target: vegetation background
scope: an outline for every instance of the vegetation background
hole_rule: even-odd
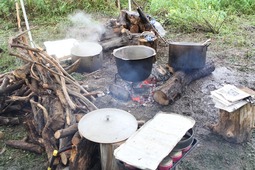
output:
[[[143,8],[145,12],[155,17],[155,19],[161,23],[166,28],[171,28],[171,31],[180,32],[188,32],[186,33],[201,31],[208,33],[219,34],[231,34],[235,31],[236,27],[241,22],[233,23],[233,21],[239,21],[243,18],[248,20],[255,15],[255,0],[183,0],[137,0],[136,2]],[[115,1],[105,0],[24,0],[25,6],[29,20],[33,22],[34,25],[53,25],[67,20],[67,15],[77,10],[82,10],[88,13],[99,13],[108,16],[116,16],[119,14]],[[17,28],[16,13],[15,3],[19,0],[1,0],[0,5],[0,36],[1,34],[0,47],[3,51],[1,54],[3,58],[0,62],[0,71],[5,72],[11,70],[18,64],[16,60],[14,62],[13,58],[8,56],[6,37],[8,39],[10,30]],[[120,0],[122,9],[128,9],[128,0]],[[241,43],[245,43],[241,36]]]

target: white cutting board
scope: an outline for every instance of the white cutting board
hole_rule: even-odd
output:
[[[44,46],[46,47],[46,50],[48,54],[54,56],[60,61],[62,61],[68,58],[70,58],[71,54],[71,50],[74,45],[79,43],[78,42],[76,39],[62,39],[64,40],[48,41],[44,42]]]
[[[174,113],[170,113],[159,112],[153,119],[149,121],[145,124],[123,144],[121,146],[114,150],[114,154],[115,158],[135,167],[142,169],[146,169],[153,170],[157,169],[160,162],[168,155],[189,129],[195,125],[195,120],[190,117],[184,116]]]

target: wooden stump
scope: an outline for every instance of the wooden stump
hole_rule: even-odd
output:
[[[254,122],[255,106],[249,103],[239,109],[231,113],[224,110],[220,110],[219,115],[219,122],[215,125],[212,126],[212,131],[220,135],[225,139],[230,142],[239,143],[245,142],[249,140],[251,136],[252,128],[253,130]]]

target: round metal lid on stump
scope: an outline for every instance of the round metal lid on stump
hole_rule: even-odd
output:
[[[91,112],[83,116],[78,125],[78,129],[81,135],[87,139],[98,143],[114,143],[122,141],[126,139],[132,135],[137,129],[138,125],[136,118],[131,114],[123,110],[112,108],[105,108],[103,109],[98,109]]]

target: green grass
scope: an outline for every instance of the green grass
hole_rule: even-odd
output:
[[[22,64],[20,60],[15,57],[9,55],[8,48],[8,42],[10,37],[13,36],[13,32],[8,29],[10,28],[0,28],[0,38],[1,36],[0,43],[0,58],[1,56],[0,63],[0,73],[3,73],[8,72],[12,70],[18,66]],[[7,22],[7,25],[8,23],[11,27],[11,24]],[[2,27],[5,27],[3,24]]]
[[[22,169],[38,169],[38,170],[42,169],[46,169],[46,154],[42,154],[42,155],[30,152],[24,150],[16,149],[9,147],[5,145],[5,141],[10,140],[19,140],[23,139],[26,135],[26,132],[22,125],[17,125],[19,126],[0,126],[0,132],[1,130],[4,134],[4,139],[0,139],[0,151],[5,150],[0,156],[0,170],[11,169],[21,170]]]
[[[220,1],[216,0],[192,0],[194,1],[186,0],[173,0],[169,1],[161,0],[151,0],[149,13],[156,15],[158,20],[166,26],[170,26],[178,31],[190,32],[199,31],[209,32],[216,33],[220,33],[222,28],[229,16],[234,15],[238,16],[243,15],[255,15],[255,1],[251,0],[240,0],[234,1],[224,0]]]

